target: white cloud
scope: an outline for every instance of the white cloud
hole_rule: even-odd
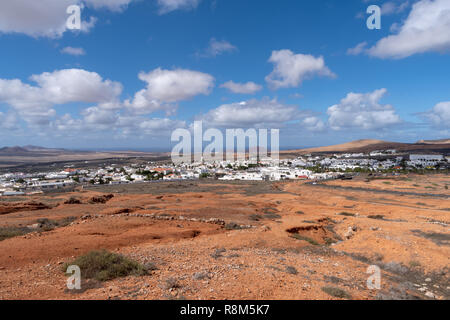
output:
[[[450,0],[420,0],[413,5],[408,17],[401,26],[397,25],[394,29],[398,29],[398,33],[383,38],[367,51],[369,55],[381,58],[386,58],[401,59],[415,54],[429,52],[443,52],[450,49]]]
[[[253,82],[241,83],[236,83],[232,81],[228,81],[220,86],[221,88],[225,88],[229,90],[234,93],[243,94],[253,94],[261,90],[262,90],[262,86],[257,84]]]
[[[157,3],[159,7],[159,13],[161,14],[165,14],[179,9],[188,10],[196,8],[200,2],[200,0],[157,0]]]
[[[304,118],[301,122],[301,125],[306,129],[309,131],[323,131],[326,127],[325,123],[321,120],[318,118],[314,116]]]
[[[35,86],[25,83],[18,79],[0,79],[0,101],[9,105],[13,108],[27,121],[32,124],[46,124],[55,114],[54,106],[56,105],[74,102],[97,103],[101,105],[109,106],[120,103],[118,99],[122,91],[122,84],[108,80],[103,80],[101,76],[94,72],[90,72],[80,69],[65,69],[52,72],[47,72],[37,75],[32,75],[29,79],[38,85]]]
[[[282,50],[278,51],[273,51],[269,61],[274,64],[274,70],[265,79],[271,88],[275,89],[293,87],[297,87],[306,79],[316,75],[332,77],[336,76],[326,67],[323,57],[315,57],[311,55],[295,54],[289,50]]]
[[[65,69],[52,72],[45,72],[39,75],[34,75],[29,78],[40,86],[43,96],[40,100],[45,100],[51,103],[62,104],[72,102],[81,102],[104,103],[110,102],[116,100],[121,93],[123,88],[120,83],[109,80],[104,80],[97,72],[91,72],[81,69]]]
[[[435,105],[432,110],[429,111],[422,114],[425,118],[435,126],[438,128],[441,128],[446,129],[450,128],[450,101],[445,101],[447,102],[441,102]]]
[[[41,0],[37,1],[27,0],[20,0],[6,1],[0,1],[0,32],[7,33],[21,33],[35,37],[49,37],[54,38],[61,37],[66,30],[66,22],[69,16],[66,12],[67,8],[71,5],[86,5],[94,9],[99,9],[104,8],[114,11],[119,11],[133,0]],[[96,19],[92,17],[88,18],[82,15],[82,31],[87,32],[94,26]]]
[[[14,130],[18,128],[18,121],[17,117],[14,113],[10,112],[6,114],[0,112],[0,129]]]
[[[251,127],[256,127],[270,124],[281,125],[284,123],[297,119],[301,116],[296,107],[282,104],[275,99],[272,100],[266,99],[259,100],[253,99],[251,100],[238,103],[225,104],[216,108],[201,116],[197,119],[205,121],[208,125],[220,127],[238,128],[242,127],[246,128]]]
[[[68,46],[68,47],[63,48],[61,51],[61,53],[77,56],[85,55],[86,53],[84,49],[83,48],[73,47]]]
[[[147,87],[136,93],[132,101],[126,99],[125,105],[129,108],[138,113],[146,113],[163,109],[173,111],[174,107],[173,104],[184,100],[188,100],[198,95],[208,95],[214,85],[214,77],[208,74],[196,71],[183,69],[167,70],[158,68],[148,73],[141,72],[138,78],[147,83]]]
[[[236,47],[229,42],[224,40],[220,41],[219,41],[214,38],[212,38],[207,49],[205,49],[203,53],[198,54],[198,56],[203,57],[215,57],[222,54],[227,53],[229,53],[237,50],[237,47]]]
[[[328,108],[327,114],[329,115],[328,123],[331,128],[335,130],[353,128],[367,130],[375,130],[402,123],[402,121],[399,116],[395,113],[395,109],[390,105],[382,105],[378,102],[386,93],[387,89],[380,89],[373,92],[364,94],[358,93],[350,93],[343,99],[339,103]]]
[[[102,108],[96,107],[91,107],[82,111],[81,113],[84,117],[84,123],[93,125],[111,126],[112,125],[117,121],[117,117],[116,113],[110,110],[100,109]]]
[[[70,114],[66,114],[58,118],[50,124],[50,128],[56,130],[59,135],[72,136],[78,136],[86,134],[90,135],[94,133],[101,133],[107,130],[109,136],[120,136],[124,138],[133,134],[134,138],[147,135],[156,136],[168,136],[174,129],[187,127],[185,121],[175,120],[167,118],[149,118],[133,115],[125,114],[121,114],[117,112],[109,112],[96,107],[84,109],[81,119],[74,119]]]
[[[407,1],[399,3],[393,1],[390,1],[383,3],[381,7],[381,11],[382,15],[386,15],[397,14],[402,12],[407,9],[409,5],[409,1]]]
[[[27,123],[32,132],[40,135],[74,137],[92,137],[108,133],[108,137],[124,137],[132,135],[135,137],[166,136],[175,128],[186,127],[185,121],[175,120],[167,118],[148,118],[132,112],[120,101],[123,86],[119,83],[104,79],[95,72],[90,72],[80,69],[67,69],[30,76],[30,80],[36,84],[29,84],[17,79],[0,79],[0,104],[5,104],[11,108],[8,113],[0,112],[0,130],[14,130],[18,129],[18,116]],[[199,80],[203,74],[185,70],[174,70],[180,77],[173,77],[173,73],[158,69],[154,73],[141,73],[140,78],[148,80],[149,87],[141,91],[150,92],[156,97],[167,100],[160,102],[176,101],[190,97],[196,93],[207,93],[209,89],[208,85],[202,86]],[[81,110],[79,114],[75,116],[69,113],[60,116],[56,113],[55,106],[78,102],[83,103],[93,103],[94,105]],[[197,84],[190,83],[187,89],[181,86],[189,79]],[[164,96],[160,91],[167,84],[168,91]],[[154,77],[157,73],[164,79]]]
[[[363,52],[366,48],[368,44],[367,42],[361,42],[353,48],[348,49],[347,52],[348,55],[358,55]]]
[[[140,130],[147,134],[152,134],[165,132],[168,133],[178,128],[186,128],[186,122],[179,120],[174,120],[166,118],[161,119],[159,118],[152,119],[144,119],[137,124]]]
[[[104,8],[108,9],[112,11],[121,11],[125,9],[133,0],[83,0],[84,4],[85,2],[88,7],[91,7],[95,9],[100,9]]]

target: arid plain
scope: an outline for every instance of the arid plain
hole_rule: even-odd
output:
[[[446,175],[410,175],[390,177],[358,177],[352,180],[337,180],[314,184],[303,181],[277,182],[221,182],[210,180],[91,187],[68,193],[0,198],[0,230],[35,230],[0,241],[0,299],[449,299],[450,234],[449,229],[450,199],[450,177]],[[81,290],[68,290],[63,266],[85,253],[101,249],[121,254],[151,268],[145,275],[121,277],[109,281],[83,280]],[[368,267],[373,265],[381,267],[381,286],[380,290],[367,288]]]

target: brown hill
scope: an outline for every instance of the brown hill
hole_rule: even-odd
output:
[[[291,152],[312,153],[335,152],[347,152],[354,149],[367,147],[373,145],[390,143],[381,140],[367,139],[362,139],[364,140],[359,140],[346,143],[337,145],[327,146],[314,148],[310,148],[298,150],[288,151]]]
[[[418,144],[450,144],[450,139],[442,139],[438,140],[421,140],[416,143]]]
[[[409,153],[437,153],[450,154],[450,141],[442,140],[437,140],[433,142],[429,142],[415,143],[411,144],[407,143],[390,142],[386,141],[370,139],[364,139],[337,145],[296,150],[289,150],[280,152],[283,156],[299,155],[319,153],[367,153],[378,150],[387,150],[394,149],[400,152]]]

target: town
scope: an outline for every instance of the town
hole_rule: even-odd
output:
[[[0,174],[0,196],[9,196],[41,193],[50,191],[70,189],[78,185],[91,185],[145,183],[163,181],[189,180],[204,179],[256,181],[305,180],[316,181],[334,179],[351,179],[353,175],[361,173],[387,175],[396,175],[409,172],[433,172],[448,173],[450,168],[450,157],[439,154],[401,154],[394,150],[383,150],[366,153],[349,153],[326,155],[306,155],[288,159],[275,160],[270,158],[238,160],[232,161],[206,161],[202,159],[196,162],[175,164],[171,162],[161,162],[131,163],[127,165],[112,164],[102,167],[78,169],[71,165],[66,165],[63,170],[57,171],[26,173],[22,172],[9,172]]]

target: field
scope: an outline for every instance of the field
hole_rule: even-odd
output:
[[[393,177],[359,177],[353,180],[338,180],[315,184],[304,182],[221,182],[208,180],[93,187],[74,192],[23,197],[0,197],[0,299],[391,299],[449,299],[450,225],[450,177],[442,175],[410,175]],[[122,276],[109,280],[83,279],[81,290],[68,290],[63,266],[93,250],[102,249],[119,254],[146,267],[146,274]],[[371,264],[381,267],[381,290],[367,288],[368,268]]]

